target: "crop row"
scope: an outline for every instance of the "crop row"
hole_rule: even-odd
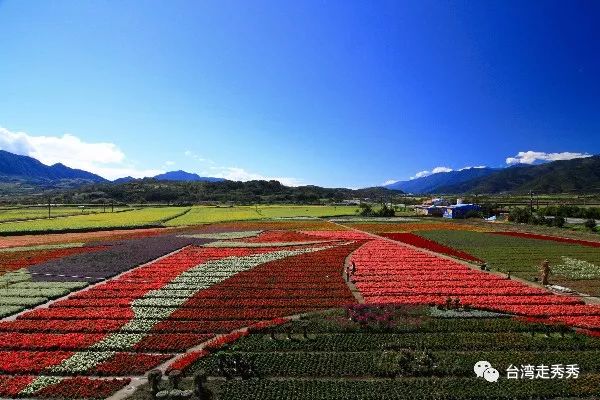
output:
[[[234,344],[231,349],[235,351],[273,352],[278,351],[326,351],[330,352],[365,351],[380,350],[384,347],[397,348],[426,348],[432,350],[479,351],[522,350],[600,350],[600,342],[596,338],[585,335],[577,334],[572,335],[569,341],[557,336],[531,336],[523,332],[480,332],[476,333],[464,332],[447,332],[431,333],[425,335],[419,332],[397,333],[364,333],[360,332],[352,334],[342,333],[320,334],[307,340],[271,340],[269,335],[253,335],[244,340]]]
[[[380,351],[324,352],[249,352],[241,353],[219,352],[203,359],[195,365],[193,369],[203,369],[210,375],[217,376],[221,374],[218,367],[219,356],[237,355],[245,359],[252,360],[257,374],[262,377],[312,377],[316,378],[335,377],[373,377],[384,376],[388,371],[380,364],[384,352]],[[435,363],[432,373],[433,376],[471,376],[473,372],[473,367],[479,360],[486,360],[500,371],[504,371],[511,365],[532,364],[530,365],[578,364],[581,370],[587,373],[600,373],[600,359],[597,355],[597,351],[572,351],[568,352],[554,351],[545,352],[531,351],[477,351],[465,352],[443,351],[435,351],[431,353]],[[391,354],[398,354],[392,350]]]
[[[275,400],[285,399],[290,400],[390,400],[437,399],[441,400],[474,399],[504,399],[508,400],[531,399],[534,392],[535,398],[580,397],[596,395],[600,382],[600,375],[588,375],[569,385],[560,380],[508,380],[496,385],[488,385],[475,378],[422,378],[345,380],[298,380],[264,379],[252,381],[232,380],[223,382],[217,391],[218,398],[224,400],[248,399]]]

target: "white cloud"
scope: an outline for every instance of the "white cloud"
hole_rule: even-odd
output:
[[[515,156],[506,158],[506,163],[510,165],[511,164],[517,164],[521,163],[526,164],[532,164],[538,161],[548,161],[569,160],[579,158],[584,158],[592,156],[591,154],[585,153],[568,152],[552,153],[541,152],[531,151],[521,151]]]
[[[459,171],[461,171],[471,169],[482,169],[487,167],[485,165],[481,165],[479,166],[467,166],[459,169]]]
[[[287,186],[300,186],[305,184],[302,180],[292,177],[287,177],[264,175],[259,173],[247,171],[243,168],[233,166],[220,166],[214,161],[208,158],[202,156],[190,150],[186,150],[183,154],[187,157],[204,164],[204,170],[200,172],[200,175],[226,179],[234,181],[267,180],[276,180]]]
[[[108,179],[114,179],[126,176],[141,177],[155,175],[163,171],[151,169],[139,169],[126,162],[125,154],[115,144],[106,142],[92,143],[85,142],[73,134],[65,134],[61,136],[34,136],[24,132],[12,132],[7,129],[0,127],[0,149],[21,155],[26,155],[37,159],[43,163],[49,165],[61,163],[69,167],[81,169],[95,173]]]
[[[287,177],[269,176],[247,171],[245,169],[237,167],[222,167],[210,166],[209,171],[204,173],[208,174],[213,177],[223,178],[234,181],[266,180],[276,180],[287,186],[300,186],[305,184],[299,179],[291,177]]]
[[[417,172],[417,173],[409,179],[414,179],[423,177],[431,175],[437,173],[445,172],[449,172],[453,171],[453,169],[448,167],[441,166],[437,167],[436,167],[431,170],[425,170]]]
[[[187,149],[184,153],[185,156],[193,159],[200,162],[212,165],[213,165],[217,164],[212,160],[201,156],[192,151],[188,150]]]
[[[387,180],[382,184],[385,186],[393,184],[399,181],[397,180]]]
[[[129,176],[136,178],[152,176],[165,172],[164,168],[174,165],[175,161],[165,161],[162,169],[140,169],[128,162],[126,156],[115,144],[106,142],[94,143],[85,142],[73,134],[65,134],[61,136],[34,136],[24,132],[12,132],[7,129],[0,127],[0,149],[17,154],[30,156],[37,159],[45,164],[50,165],[60,162],[68,167],[82,169],[94,173],[111,180],[122,177]],[[270,176],[248,171],[242,168],[217,166],[213,160],[201,156],[192,151],[186,150],[183,155],[204,164],[205,171],[201,172],[204,175],[238,181],[261,180],[277,180],[286,186],[299,186],[305,184],[299,179],[291,177]]]

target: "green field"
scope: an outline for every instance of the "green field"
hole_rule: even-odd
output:
[[[324,217],[350,215],[355,215],[357,207],[347,206],[299,206],[291,205],[285,206],[273,205],[263,206],[213,207],[203,206],[195,206],[186,214],[165,223],[168,226],[194,225],[210,223],[243,220],[253,220],[279,218],[308,217]]]
[[[355,215],[357,208],[348,206],[290,206],[268,205],[262,206],[216,207],[212,206],[174,207],[148,207],[111,213],[92,213],[81,215],[81,211],[76,211],[76,215],[66,216],[58,218],[28,220],[24,221],[10,221],[9,218],[22,220],[30,218],[43,218],[42,209],[35,209],[5,210],[6,216],[5,222],[0,223],[0,234],[11,234],[71,231],[162,226],[173,227],[232,221],[256,220],[286,218],[321,217]],[[56,212],[74,212],[73,208],[59,208]]]
[[[7,209],[0,209],[0,223],[4,222],[25,220],[34,219],[43,219],[48,218],[48,207],[41,206],[39,207],[18,207]],[[110,207],[103,208],[105,207],[93,206],[95,207],[87,206],[83,208],[75,207],[56,206],[58,207],[51,207],[50,212],[51,217],[73,216],[78,215],[104,212],[106,209],[110,211]],[[121,211],[126,208],[115,208],[114,211]]]
[[[547,259],[556,272],[551,278],[551,282],[559,283],[588,294],[600,295],[600,249],[593,247],[542,240],[499,235],[488,233],[464,231],[437,230],[439,231],[419,231],[418,235],[435,241],[450,247],[464,251],[486,261],[492,268],[506,273],[510,271],[513,275],[529,280],[539,275],[539,267],[542,261]],[[583,271],[587,267],[598,272],[598,276],[589,273],[578,278],[577,263]]]
[[[191,207],[149,207],[147,208],[111,213],[102,213],[71,216],[60,218],[13,222],[8,222],[0,224],[0,232],[5,234],[16,233],[54,232],[67,231],[125,228],[159,226],[165,221],[178,216],[188,211]]]
[[[208,377],[208,386],[217,400],[258,399],[267,400],[294,399],[353,400],[416,399],[503,399],[560,398],[564,397],[593,398],[600,382],[599,339],[536,324],[528,324],[511,319],[477,312],[461,312],[464,316],[451,318],[439,317],[443,313],[424,307],[411,310],[402,309],[394,311],[389,325],[383,327],[379,322],[359,323],[349,321],[344,310],[334,310],[304,318],[270,330],[252,333],[229,346],[216,351],[192,365],[185,373],[184,386],[191,387],[191,376],[202,369]],[[512,365],[578,364],[581,372],[577,379],[507,379],[507,369]],[[499,382],[492,384],[474,376],[473,367],[479,360],[486,360],[501,373]],[[243,376],[240,371],[229,367],[233,363],[251,365],[252,371]],[[133,399],[148,398],[147,385],[134,394]]]

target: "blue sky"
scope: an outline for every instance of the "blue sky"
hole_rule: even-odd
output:
[[[0,148],[97,172],[110,178],[177,169],[234,179],[278,178],[287,183],[359,187],[408,178],[442,167],[457,169],[467,166],[505,166],[508,158],[527,151],[517,160],[529,162],[600,153],[600,2],[594,1],[277,1],[0,1]]]

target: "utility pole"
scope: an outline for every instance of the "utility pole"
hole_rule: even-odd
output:
[[[533,212],[533,193],[534,195],[533,191],[530,190],[530,211]]]
[[[52,198],[48,197],[48,218],[51,218],[51,199]]]

